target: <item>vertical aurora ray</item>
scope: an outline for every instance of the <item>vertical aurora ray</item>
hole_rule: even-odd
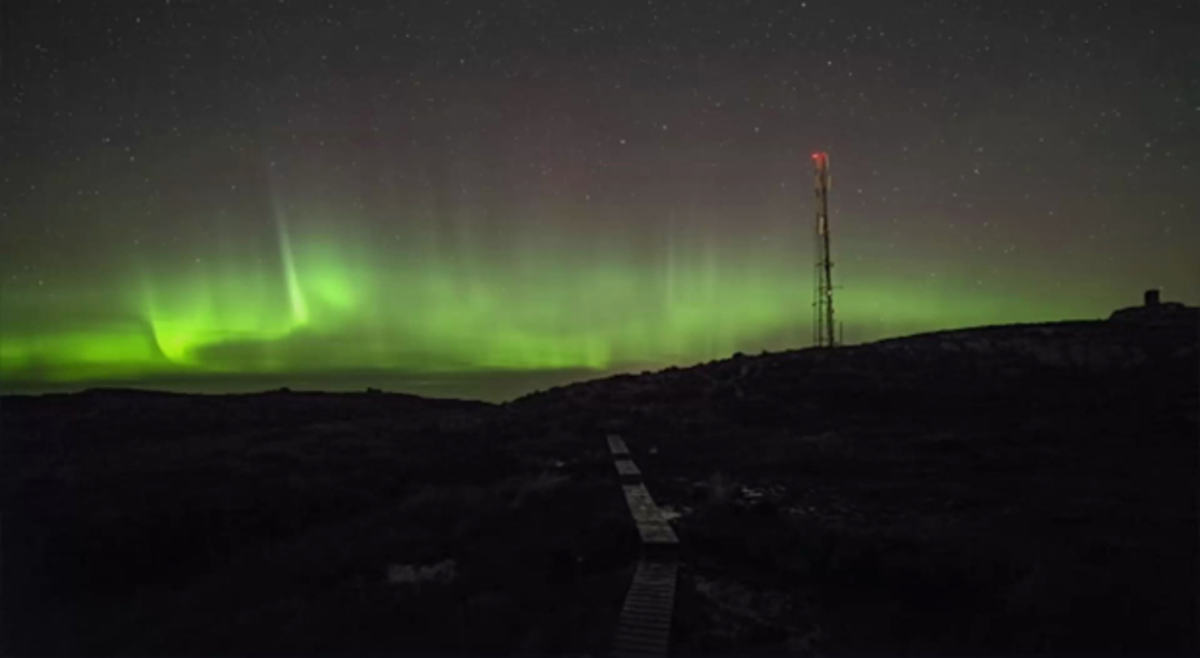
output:
[[[308,307],[296,271],[296,266],[288,228],[286,215],[276,195],[272,192],[271,197],[273,214],[278,238],[278,246],[283,268],[283,274],[286,285],[287,295],[292,322],[298,325],[306,324],[309,320]]]

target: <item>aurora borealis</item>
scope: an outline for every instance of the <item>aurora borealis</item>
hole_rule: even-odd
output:
[[[1200,298],[1195,174],[1200,142],[1197,63],[1187,55],[1186,2],[1116,3],[1093,7],[1071,2],[643,2],[253,3],[173,2],[15,2],[4,9],[4,121],[0,219],[0,383],[5,390],[44,390],[115,384],[194,390],[241,390],[288,385],[332,389],[370,385],[431,394],[502,398],[525,390],[470,383],[508,375],[557,381],[808,345],[812,276],[810,150],[830,151],[834,181],[831,210],[838,318],[849,342],[969,325],[1104,317],[1157,285],[1168,299]]]

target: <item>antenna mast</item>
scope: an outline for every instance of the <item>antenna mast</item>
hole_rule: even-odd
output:
[[[816,247],[813,336],[813,345],[819,347],[836,347],[833,302],[833,288],[832,284],[828,211],[828,195],[831,178],[829,172],[829,157],[827,153],[819,152],[813,154],[815,169],[816,219],[815,226],[815,243]]]

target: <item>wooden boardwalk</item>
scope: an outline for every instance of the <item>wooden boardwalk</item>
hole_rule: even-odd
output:
[[[628,459],[616,460],[615,464],[618,475],[622,477],[636,478],[640,482],[641,476],[641,472],[634,462]]]
[[[622,458],[628,458],[630,454],[627,447],[622,439],[616,435],[609,435],[607,439],[610,450],[615,457]]]
[[[642,481],[641,471],[632,460],[628,448],[619,436],[609,435],[607,440],[628,506],[643,543],[643,557],[639,562],[618,621],[611,648],[612,655],[630,656],[667,655],[670,648],[670,633],[678,569],[677,547],[678,539]]]
[[[614,655],[665,655],[669,653],[670,634],[678,567],[676,560],[662,561],[643,560],[639,563],[618,622],[611,649]]]
[[[674,532],[651,497],[644,484],[639,483],[634,485],[624,485],[623,489],[627,503],[644,544],[678,544],[678,540]]]

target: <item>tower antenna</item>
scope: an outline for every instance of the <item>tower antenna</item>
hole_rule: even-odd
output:
[[[815,241],[816,249],[814,302],[813,345],[817,347],[836,347],[835,334],[832,279],[831,275],[832,263],[830,253],[830,243],[828,209],[828,196],[831,179],[829,172],[829,155],[823,152],[817,152],[812,155],[815,168],[815,188],[816,202]]]

